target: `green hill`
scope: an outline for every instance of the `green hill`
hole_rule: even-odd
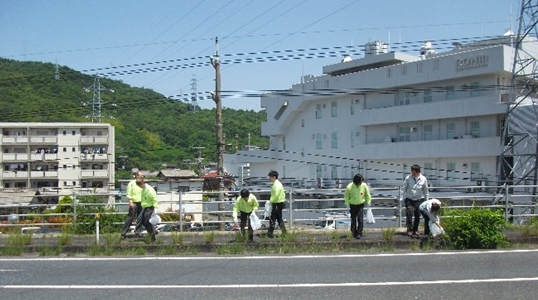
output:
[[[180,163],[185,159],[195,160],[199,152],[190,148],[197,146],[205,147],[202,153],[206,162],[216,160],[216,147],[215,110],[197,108],[194,114],[191,104],[170,99],[150,89],[132,87],[118,80],[100,78],[101,85],[114,90],[114,93],[101,92],[101,99],[108,103],[103,106],[103,122],[111,123],[115,126],[116,142],[116,168],[121,165],[119,157],[128,157],[125,168],[157,169],[163,163],[171,163],[183,168],[190,167]],[[0,58],[0,122],[92,122],[86,116],[91,115],[91,107],[81,103],[90,101],[93,93],[84,90],[93,84],[95,78],[65,67],[60,67],[60,80],[54,80],[54,65],[49,63],[33,62],[23,62]],[[223,112],[223,130],[227,137],[226,144],[235,144],[235,133],[239,134],[239,145],[247,145],[247,133],[251,132],[251,144],[263,147],[268,147],[268,139],[260,136],[260,125],[266,118],[265,113],[245,110],[237,110],[225,108]],[[227,153],[233,153],[236,148],[228,146]]]

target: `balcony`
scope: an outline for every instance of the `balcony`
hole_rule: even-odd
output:
[[[10,154],[5,154],[5,152],[2,156],[2,160],[5,161],[14,161],[12,162],[21,161],[28,161],[28,154],[24,153],[20,153],[14,154],[16,153]]]
[[[453,118],[500,114],[506,113],[506,104],[501,102],[501,95],[488,95],[474,98],[468,98],[427,103],[413,104],[409,105],[367,109],[356,119],[357,125],[361,126],[384,125],[382,124],[400,123]]]
[[[7,144],[17,144],[28,143],[28,137],[26,136],[6,136],[2,137],[2,143]]]
[[[33,136],[31,137],[30,138],[30,143],[35,144],[52,144],[56,145],[58,141],[57,137],[55,136]]]
[[[483,138],[458,139],[408,142],[382,143],[372,143],[358,146],[357,150],[360,155],[361,159],[402,159],[456,157],[496,156],[498,156],[502,149],[500,141],[500,137],[487,137]]]
[[[27,178],[28,176],[28,171],[3,171],[3,179],[12,179],[23,178]]]
[[[55,153],[37,154],[32,153],[30,156],[30,160],[33,161],[53,161],[58,160],[58,154]]]
[[[108,178],[108,171],[106,170],[82,170],[81,173],[81,177],[84,178]]]
[[[31,178],[57,178],[58,176],[58,172],[56,171],[31,171],[31,175],[30,173]]]
[[[86,161],[84,162],[93,161],[108,161],[108,154],[94,154],[92,153],[88,154],[82,153],[80,156],[80,161]]]
[[[81,139],[81,144],[108,144],[108,136],[82,136]]]

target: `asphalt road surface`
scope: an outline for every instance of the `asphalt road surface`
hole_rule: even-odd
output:
[[[457,252],[409,252],[376,254],[372,253],[280,256],[204,256],[188,257],[68,258],[0,258],[0,299],[97,299],[101,300],[126,299],[452,299],[536,299],[538,292],[538,249],[511,250]]]

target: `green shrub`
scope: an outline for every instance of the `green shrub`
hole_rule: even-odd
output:
[[[8,244],[10,245],[19,246],[28,245],[31,243],[32,239],[32,235],[30,234],[22,234],[16,233],[18,234],[13,234],[9,235],[8,240]]]
[[[58,237],[57,242],[59,246],[68,245],[72,244],[73,240],[73,236],[70,234],[64,232]]]
[[[108,199],[95,196],[78,197],[80,205],[77,205],[76,213],[77,217],[76,226],[74,230],[76,234],[91,234],[95,233],[95,214],[100,213],[100,233],[116,233],[121,231],[125,217],[126,215],[116,214],[118,211],[110,207],[107,207],[103,205]],[[99,204],[97,205],[90,205],[92,204]]]
[[[72,213],[73,209],[72,204],[73,206],[73,199],[69,196],[64,196],[58,201],[58,205],[55,209],[55,213]]]
[[[385,241],[391,241],[397,230],[396,228],[392,227],[382,228],[382,236]]]
[[[184,244],[183,243],[183,234],[179,233],[172,233],[170,236],[173,244],[178,245]]]
[[[215,237],[215,233],[213,232],[208,233],[204,232],[203,238],[204,236],[204,241],[206,244],[213,243]]]
[[[468,211],[456,210],[448,210],[443,212],[443,215],[450,217],[442,220],[442,225],[444,228],[450,244],[454,249],[490,249],[494,248],[505,239],[502,229],[506,228],[501,210],[477,209],[466,210]]]

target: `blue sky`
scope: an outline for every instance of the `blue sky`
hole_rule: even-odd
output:
[[[503,34],[512,25],[514,32],[520,1],[516,0],[435,1],[387,0],[366,1],[358,0],[195,0],[190,1],[170,0],[101,0],[85,1],[63,0],[0,0],[0,57],[21,60],[53,62],[82,71],[113,66],[115,71],[126,71],[121,67],[129,64],[157,62],[215,55],[214,37],[219,36],[220,55],[267,51],[361,45],[371,40],[381,40],[395,44],[399,42],[412,44],[406,51],[417,56],[421,41],[431,40],[435,43],[445,39],[451,40]],[[325,58],[222,65],[222,90],[229,91],[286,89],[299,82],[302,74],[320,75],[323,65],[339,62],[341,58]],[[122,75],[111,77],[135,86],[150,88],[167,96],[190,93],[193,74],[198,80],[197,92],[208,92],[214,89],[214,69],[209,66],[164,71]],[[260,110],[259,97],[234,97],[223,99],[224,107]],[[175,62],[174,66],[191,62],[208,62],[205,58]],[[198,101],[202,108],[214,107],[213,100]],[[260,53],[259,57],[274,56]]]

